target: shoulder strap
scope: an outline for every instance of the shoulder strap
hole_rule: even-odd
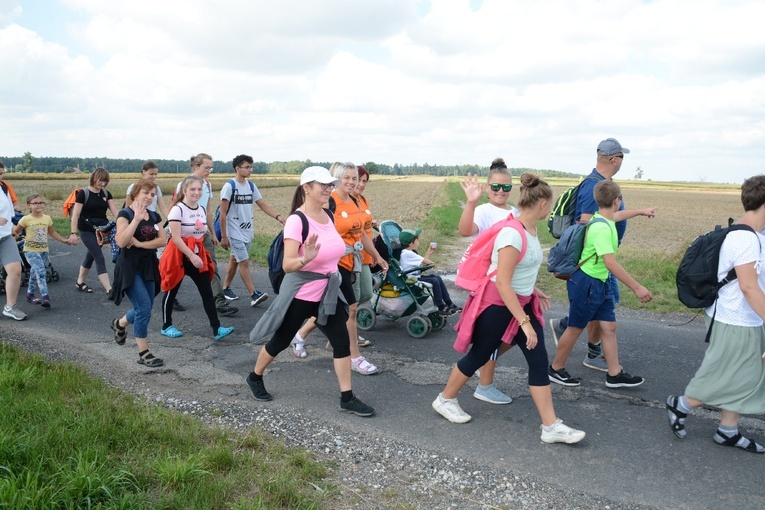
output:
[[[8,188],[7,184],[3,181],[0,181],[0,186],[5,193],[8,194]]]
[[[336,210],[336,203],[333,196],[330,195],[328,202],[328,208],[330,212],[334,213]]]
[[[293,214],[297,215],[301,219],[302,227],[302,243],[300,244],[305,243],[308,235],[309,227],[307,218],[303,212],[297,209]]]

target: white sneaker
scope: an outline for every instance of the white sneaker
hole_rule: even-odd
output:
[[[581,441],[586,435],[584,431],[573,429],[563,424],[562,419],[557,419],[551,427],[551,430],[547,431],[543,424],[541,427],[541,440],[545,443],[561,443],[572,444]]]
[[[364,356],[360,357],[352,360],[352,370],[359,373],[363,375],[370,375],[374,374],[378,372],[378,368],[374,365],[368,362]]]
[[[4,306],[3,311],[3,315],[4,315],[18,321],[24,320],[28,316],[24,312],[19,309],[15,305],[11,307]]]
[[[460,424],[469,422],[472,418],[471,416],[462,410],[456,398],[452,399],[445,399],[440,392],[437,398],[433,401],[432,406],[435,411],[451,422]]]

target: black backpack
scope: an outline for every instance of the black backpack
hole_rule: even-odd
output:
[[[588,179],[601,180],[594,176],[590,175],[577,185],[566,190],[558,197],[551,211],[548,221],[548,229],[550,233],[555,239],[559,239],[568,227],[574,224],[574,222],[579,190],[583,183]]]
[[[282,265],[284,254],[284,231],[282,230],[276,235],[271,244],[267,255],[268,267],[268,273],[271,284],[275,294],[279,293],[280,286],[285,274]],[[297,210],[291,214],[297,215],[301,219],[302,227],[302,243],[305,243],[308,235],[309,227],[308,221],[303,212]],[[334,223],[334,215],[328,209],[324,209],[332,222]]]
[[[752,228],[747,225],[739,224],[732,224],[733,220],[729,218],[728,227],[717,226],[711,231],[696,238],[687,249],[680,263],[676,276],[676,283],[678,294],[678,299],[686,306],[690,308],[706,308],[715,304],[720,289],[737,278],[735,268],[731,269],[724,279],[719,281],[717,276],[721,246],[727,235],[731,232],[741,230],[749,231],[756,234]],[[716,305],[705,341],[709,342],[712,326],[716,312]]]

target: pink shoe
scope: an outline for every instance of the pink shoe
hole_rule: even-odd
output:
[[[304,343],[300,343],[296,342],[293,339],[293,342],[291,342],[291,346],[293,347],[293,351],[292,351],[295,356],[299,358],[303,358],[307,357],[307,352],[304,347]]]
[[[368,362],[364,356],[360,357],[352,360],[352,370],[359,373],[363,375],[370,375],[374,374],[378,372],[378,368],[374,365]]]

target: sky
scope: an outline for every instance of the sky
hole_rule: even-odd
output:
[[[487,165],[496,157],[503,157],[509,166],[587,173],[594,167],[597,142],[615,136],[630,151],[617,178],[633,178],[639,166],[645,179],[736,183],[765,169],[765,2],[740,0],[185,0],[0,0],[0,156],[55,156],[183,159],[203,151],[222,161],[244,152],[259,161],[294,160]]]

